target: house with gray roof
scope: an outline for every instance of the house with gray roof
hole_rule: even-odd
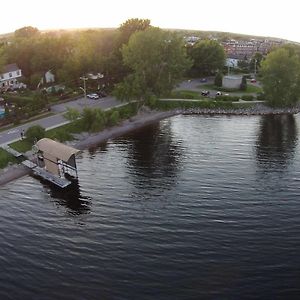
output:
[[[9,89],[18,89],[27,86],[20,82],[19,81],[22,75],[22,71],[21,70],[17,65],[18,64],[14,63],[6,65],[2,68],[2,72],[0,74],[0,90],[4,90],[5,91]]]

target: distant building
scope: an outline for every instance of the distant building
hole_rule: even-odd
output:
[[[239,89],[242,82],[242,76],[238,76],[228,75],[229,76],[224,76],[223,79],[222,83],[222,87],[232,89]]]
[[[45,78],[45,82],[46,84],[49,83],[55,82],[55,75],[50,71],[52,70],[50,70],[46,72],[44,76]]]
[[[19,80],[21,78],[22,74],[22,72],[20,68],[16,65],[18,64],[12,63],[14,64],[9,64],[5,66],[4,65],[3,71],[4,72],[0,73],[0,89],[3,90],[12,89],[16,89],[24,87],[26,87],[27,86],[17,80]]]
[[[41,85],[48,84],[55,82],[55,75],[50,71],[52,70],[49,70],[43,74],[40,74],[41,78],[39,83],[38,85],[38,89]]]
[[[233,68],[237,68],[238,66],[238,64],[239,60],[234,58],[227,58],[225,62],[225,66],[228,67]]]

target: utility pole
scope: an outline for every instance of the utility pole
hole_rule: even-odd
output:
[[[82,80],[83,80],[83,86],[85,87],[81,88],[83,87],[79,87],[83,90],[84,93],[84,96],[85,104],[87,99],[86,94],[86,82],[88,79],[88,78],[84,76],[79,78]]]

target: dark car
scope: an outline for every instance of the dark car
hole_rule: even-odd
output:
[[[202,78],[201,77],[200,82],[203,83],[207,82],[207,79],[206,78]]]
[[[211,93],[209,91],[205,90],[206,91],[202,91],[201,94],[203,96],[207,96]]]

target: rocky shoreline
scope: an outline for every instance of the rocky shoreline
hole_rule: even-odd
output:
[[[266,106],[265,105],[260,103],[254,106],[245,108],[228,109],[224,108],[193,108],[182,111],[182,114],[187,115],[196,114],[203,115],[207,114],[212,115],[252,115],[250,116],[257,115],[269,115],[292,114],[296,114],[300,112],[300,106],[298,106],[287,108],[274,108]]]
[[[160,121],[160,120],[181,114],[186,115],[245,115],[249,116],[258,115],[267,115],[274,114],[272,115],[287,114],[296,114],[300,112],[300,107],[288,108],[271,108],[262,104],[258,104],[255,106],[247,108],[228,109],[220,108],[212,109],[200,108],[184,109],[186,110],[179,109],[161,112],[147,112],[139,114],[136,116],[124,121],[118,125],[104,130],[98,133],[93,134],[85,133],[77,135],[76,140],[70,143],[71,145],[80,150],[88,149],[108,140],[125,134],[143,127]],[[26,175],[30,174],[30,169],[27,168],[21,165],[14,165],[0,171],[0,186]]]

